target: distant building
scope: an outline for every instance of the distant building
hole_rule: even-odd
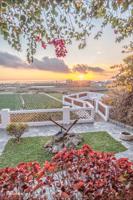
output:
[[[66,84],[72,84],[73,80],[69,79],[67,81],[66,79]]]
[[[37,85],[37,87],[35,84],[34,86],[30,86],[29,89],[43,89],[50,88],[54,88],[56,86],[47,86],[45,85],[46,86],[39,85],[41,86]]]
[[[66,81],[66,86],[79,87],[86,87],[90,86],[91,81],[85,80],[73,80],[69,79],[67,80]]]

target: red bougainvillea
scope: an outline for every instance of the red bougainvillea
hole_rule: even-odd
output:
[[[42,48],[45,49],[47,48],[47,45],[53,45],[55,49],[56,56],[59,57],[65,57],[67,53],[66,46],[65,45],[65,41],[62,39],[54,39],[48,42],[48,44],[47,44],[42,40],[41,36],[36,36],[35,40],[37,43],[41,43]]]
[[[19,164],[16,168],[10,168],[0,169],[0,199],[5,200],[29,200],[27,199],[34,200],[108,200],[133,200],[133,163],[124,158],[117,160],[112,154],[108,153],[102,153],[94,151],[87,145],[84,145],[81,149],[77,150],[69,150],[65,149],[60,152],[54,156],[50,162],[45,162],[44,167],[41,168],[37,162],[23,163]]]

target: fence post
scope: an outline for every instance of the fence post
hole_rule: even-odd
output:
[[[92,119],[93,121],[95,117],[95,110],[93,109],[91,109],[91,113]]]
[[[80,96],[79,92],[77,95],[76,93],[76,98],[79,99],[79,94]]]
[[[64,100],[66,96],[64,94],[63,97],[63,105],[65,105],[65,100]]]
[[[98,106],[99,102],[96,98],[95,100],[95,112],[98,113]]]
[[[1,126],[4,130],[10,122],[10,109],[2,109],[1,112]]]
[[[106,112],[105,121],[108,121],[109,117],[109,106],[106,106]]]
[[[85,101],[83,101],[83,107],[87,108],[87,106],[89,102]],[[91,103],[90,102],[90,104],[91,104]]]
[[[64,106],[63,109],[63,124],[69,124],[70,122],[70,107],[68,106]]]

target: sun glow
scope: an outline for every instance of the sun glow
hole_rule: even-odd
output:
[[[97,78],[94,73],[92,72],[86,74],[78,73],[74,73],[68,74],[68,76],[66,78],[74,80],[82,80],[80,81],[87,80],[94,80],[95,78],[96,77]]]
[[[58,73],[46,71],[35,70],[23,69],[14,69],[2,67],[0,67],[0,81],[5,80],[23,80],[21,81],[30,80],[39,80],[37,81],[44,80],[63,80],[67,80],[67,79],[84,81],[85,80],[103,80],[109,78],[113,75],[110,73],[106,74],[102,73],[98,73],[90,72],[85,74],[76,72],[72,73]]]
[[[78,77],[79,80],[84,80],[85,78],[84,74],[79,74]]]

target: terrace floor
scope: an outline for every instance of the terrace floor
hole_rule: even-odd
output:
[[[71,130],[71,132],[76,133],[92,132],[105,131],[109,133],[112,137],[122,143],[128,150],[125,151],[117,154],[116,155],[117,158],[124,157],[126,157],[133,161],[133,141],[127,142],[129,141],[123,141],[119,138],[119,134],[123,131],[130,131],[117,125],[113,124],[109,122],[98,121],[93,124],[78,124],[74,126]],[[43,136],[48,136],[56,134],[59,130],[60,129],[56,126],[44,126],[42,127],[30,127],[28,131],[22,136],[24,137]],[[9,139],[10,138],[4,130],[0,130],[0,153],[1,155],[3,151],[5,146]]]

